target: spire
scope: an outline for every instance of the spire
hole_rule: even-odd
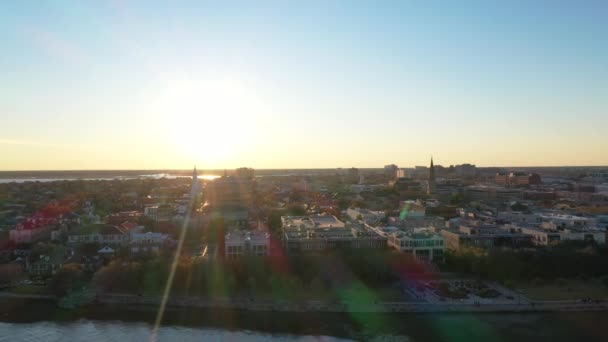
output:
[[[428,190],[428,194],[431,195],[435,193],[436,185],[435,172],[434,167],[433,158],[431,155],[431,159],[429,173]]]
[[[191,194],[191,198],[193,198],[198,194],[200,185],[198,179],[197,171],[196,166],[194,166],[193,171],[192,177]]]

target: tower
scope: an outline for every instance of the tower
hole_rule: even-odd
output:
[[[199,184],[196,166],[194,166],[192,177],[191,193],[190,195],[191,199],[195,199],[199,192],[200,182]]]
[[[428,189],[427,194],[431,195],[435,194],[436,186],[435,171],[434,169],[433,158],[431,157],[430,167],[429,172]]]

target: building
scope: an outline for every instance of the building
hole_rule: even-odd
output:
[[[361,220],[368,224],[372,224],[376,223],[385,218],[385,213],[381,211],[373,211],[368,209],[358,208],[348,208],[346,211],[347,216],[352,220]]]
[[[332,228],[293,230],[289,230],[285,231],[283,240],[285,252],[289,254],[310,253],[316,253],[328,250],[376,249],[385,249],[387,245],[387,238],[368,228],[363,225],[354,225],[348,228]]]
[[[398,170],[398,166],[394,164],[389,164],[391,165],[386,165],[384,166],[384,170],[385,176],[389,179],[394,179],[396,175],[396,171]]]
[[[436,216],[446,218],[452,218],[458,216],[458,207],[454,205],[444,204],[439,201],[435,200],[428,200],[424,202],[419,200],[418,202],[422,205],[423,203],[425,211],[425,215],[430,216]]]
[[[546,213],[541,215],[542,222],[552,223],[556,226],[561,228],[576,227],[595,227],[598,221],[594,218],[574,215],[562,214]]]
[[[160,252],[164,247],[169,247],[173,245],[174,241],[167,234],[151,232],[147,232],[145,233],[131,233],[129,240],[129,250],[131,254],[152,254]]]
[[[444,240],[443,237],[428,230],[422,230],[400,231],[402,230],[390,233],[389,232],[387,242],[388,246],[392,247],[401,252],[411,254],[417,259],[430,261],[439,259],[443,259],[445,248]]]
[[[495,183],[499,185],[505,186],[509,184],[509,178],[508,173],[502,172],[498,172],[495,176]]]
[[[34,216],[16,225],[15,228],[9,231],[9,240],[16,244],[31,243],[50,239],[52,230],[56,223],[56,220],[42,217],[40,216]]]
[[[236,258],[247,255],[252,256],[265,256],[269,255],[270,247],[270,236],[267,232],[257,231],[249,231],[233,230],[225,235],[225,254],[226,258]]]
[[[166,204],[160,205],[149,205],[144,208],[144,216],[145,216],[155,221],[160,222],[165,222],[170,220],[174,213],[173,209],[170,205]]]
[[[407,175],[407,173],[405,169],[397,169],[395,172],[395,178],[405,178]]]
[[[522,199],[522,195],[523,193],[521,189],[492,186],[475,185],[473,186],[467,186],[464,191],[465,195],[472,200],[480,201],[496,201],[515,200]]]
[[[476,174],[476,166],[472,164],[468,164],[464,163],[466,164],[457,165],[454,167],[454,171],[458,176],[463,177],[469,178],[470,177],[474,177]]]
[[[604,245],[606,242],[606,232],[601,230],[577,229],[548,229],[536,227],[527,227],[523,226],[514,228],[522,233],[531,236],[533,244],[543,246],[559,244],[564,241],[592,241],[598,244]]]
[[[339,220],[333,215],[312,215],[308,216],[281,216],[282,226],[283,232],[290,231],[299,231],[323,229],[345,228],[345,223]]]
[[[407,200],[401,202],[400,209],[400,217],[402,220],[413,219],[417,219],[425,217],[426,213],[426,206],[420,201]]]
[[[423,216],[408,216],[402,211],[399,216],[391,216],[387,218],[387,224],[395,226],[401,229],[409,230],[417,228],[433,227],[440,228],[445,227],[445,219],[441,217]]]
[[[129,235],[121,227],[108,224],[92,224],[87,226],[82,227],[68,236],[68,243],[71,244],[96,243],[103,245],[120,245],[127,244],[129,240]]]
[[[406,194],[415,194],[423,191],[429,187],[422,182],[411,178],[410,178],[404,177],[406,178],[398,178],[389,182],[388,185],[398,191],[403,195]]]
[[[542,221],[542,217],[538,214],[533,213],[527,214],[521,212],[513,211],[511,212],[499,212],[496,217],[497,220],[504,223],[527,224],[540,224]]]
[[[522,186],[537,185],[541,183],[541,178],[539,174],[514,171],[510,172],[511,173],[501,172],[497,173],[495,177],[495,182],[500,185],[507,186]]]
[[[114,225],[119,225],[125,222],[129,221],[133,222],[134,221],[136,222],[141,217],[142,213],[139,211],[123,211],[114,213],[108,215],[107,220],[108,223]]]
[[[49,277],[55,274],[62,266],[65,259],[66,253],[66,249],[62,246],[57,246],[51,250],[49,254],[45,255],[40,255],[36,260],[32,260],[26,259],[26,270],[30,276]]]
[[[444,239],[446,248],[452,250],[458,250],[464,247],[478,247],[482,248],[505,247],[514,247],[525,246],[531,244],[531,236],[514,231],[510,231],[502,229],[494,225],[479,224],[474,226],[462,225],[456,229],[445,229],[440,232]]]

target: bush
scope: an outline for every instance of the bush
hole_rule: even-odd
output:
[[[477,296],[484,298],[495,298],[499,296],[500,296],[500,292],[497,291],[497,290],[490,288],[484,288],[476,293]]]

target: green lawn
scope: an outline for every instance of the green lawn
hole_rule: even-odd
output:
[[[531,284],[519,284],[515,289],[534,300],[569,300],[585,298],[600,299],[608,299],[608,287],[598,280],[591,280],[587,281],[579,280],[559,280],[557,281],[549,282],[546,284],[535,285]]]
[[[19,294],[50,294],[50,293],[49,289],[45,286],[25,285],[18,285],[18,286],[5,290],[5,291],[14,293]]]

